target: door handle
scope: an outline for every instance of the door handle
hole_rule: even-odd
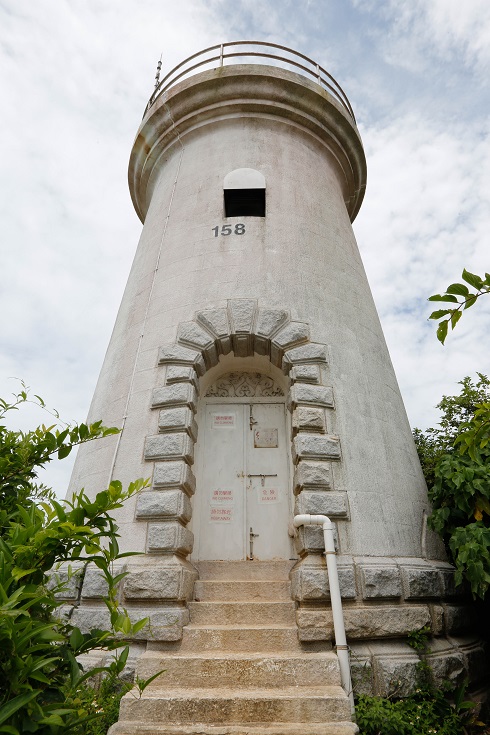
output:
[[[258,534],[253,533],[253,529],[254,528],[250,527],[250,560],[254,560],[253,551],[253,539],[258,537],[260,535]]]

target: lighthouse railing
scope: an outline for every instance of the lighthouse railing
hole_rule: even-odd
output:
[[[295,70],[300,70],[303,75],[312,79],[330,93],[341,105],[351,118],[354,123],[356,122],[352,107],[345,93],[334,77],[316,62],[303,54],[287,47],[268,42],[250,41],[236,41],[211,46],[188,57],[170,71],[158,82],[154,91],[148,102],[145,113],[149,110],[159,97],[179,81],[190,76],[198,69],[221,67],[228,64],[248,63],[251,58],[260,63],[266,63],[283,67],[291,67]],[[272,50],[277,51],[285,53],[272,53]]]

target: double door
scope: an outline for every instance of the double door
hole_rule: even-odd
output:
[[[289,457],[287,449],[286,412],[284,403],[210,403],[205,406],[200,429],[200,441],[204,430],[198,493],[200,502],[199,515],[199,528],[196,534],[196,558],[202,560],[287,559],[291,557],[291,541],[288,534],[288,524],[290,517],[290,501]]]

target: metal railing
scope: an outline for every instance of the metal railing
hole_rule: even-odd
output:
[[[160,81],[159,77],[160,63],[158,68],[155,89],[145,109],[145,114],[160,96],[179,81],[192,75],[197,69],[222,67],[226,64],[241,63],[249,63],[248,59],[252,57],[260,62],[302,71],[304,76],[311,78],[330,93],[344,108],[355,123],[355,117],[349,101],[343,89],[327,71],[314,61],[308,57],[287,47],[272,43],[255,41],[235,41],[212,46],[194,54],[183,61],[175,67]],[[289,55],[288,56],[270,52],[274,48]],[[239,46],[248,48],[239,50]],[[248,47],[254,47],[251,51]]]

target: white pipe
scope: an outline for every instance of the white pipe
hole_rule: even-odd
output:
[[[349,698],[352,716],[355,712],[348,648],[346,639],[339,582],[333,533],[334,527],[330,519],[324,515],[301,514],[294,517],[293,522],[294,527],[297,528],[302,525],[321,525],[323,528],[326,560],[329,584],[331,605],[333,618],[335,644],[339,660],[341,683]]]

